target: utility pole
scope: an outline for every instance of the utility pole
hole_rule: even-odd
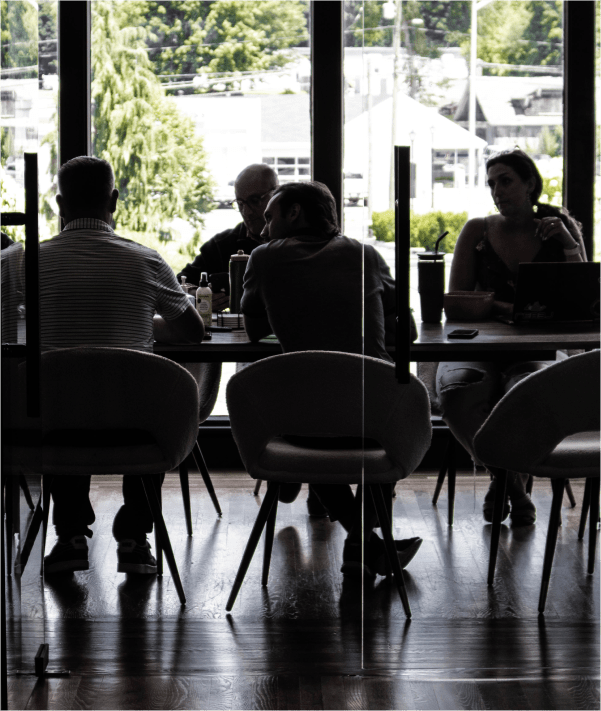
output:
[[[470,138],[470,143],[468,157],[468,189],[470,193],[469,201],[470,209],[468,214],[470,218],[474,217],[471,213],[473,208],[476,171],[475,152],[476,124],[476,92],[475,83],[477,67],[477,47],[478,31],[477,12],[494,0],[471,0],[471,27],[470,50],[469,97],[469,102],[468,127]]]
[[[392,111],[391,150],[390,176],[389,185],[389,205],[390,209],[394,209],[394,196],[395,192],[394,173],[394,147],[397,143],[396,127],[397,123],[397,97],[399,88],[400,60],[401,29],[402,25],[402,0],[395,0],[394,15],[395,20],[393,34],[394,59],[393,70]]]

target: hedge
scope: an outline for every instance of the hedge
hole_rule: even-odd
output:
[[[458,213],[436,211],[422,214],[411,213],[410,220],[410,247],[422,247],[428,250],[432,250],[439,235],[446,230],[450,231],[441,244],[441,249],[448,253],[452,253],[461,230],[468,219],[467,212]],[[394,241],[394,210],[388,210],[383,212],[373,212],[372,217],[372,223],[371,227],[377,240],[388,242]]]

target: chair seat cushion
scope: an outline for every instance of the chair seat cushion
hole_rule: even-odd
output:
[[[397,481],[405,476],[396,469],[384,450],[373,440],[350,437],[287,437],[278,436],[270,440],[258,460],[260,472],[250,473],[256,478],[286,482],[312,482],[342,484],[361,483],[363,471],[371,476],[374,483]]]
[[[537,476],[555,478],[582,478],[599,476],[600,468],[600,432],[585,432],[567,437],[540,463],[530,468],[528,473]]]

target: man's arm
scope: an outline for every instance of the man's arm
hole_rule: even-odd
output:
[[[160,316],[156,315],[153,320],[153,328],[155,340],[166,343],[201,343],[205,331],[203,322],[200,316],[192,304],[189,304],[187,309],[180,315],[173,319],[167,320]]]
[[[266,336],[271,334],[273,332],[267,316],[250,316],[246,314],[244,316],[244,321],[245,329],[250,340],[250,341],[255,342]]]

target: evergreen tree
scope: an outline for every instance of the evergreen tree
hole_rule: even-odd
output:
[[[130,26],[131,15],[137,13],[136,2],[93,3],[93,70],[92,97],[94,109],[93,153],[111,162],[115,173],[121,200],[116,218],[119,224],[136,231],[158,230],[165,222],[180,216],[198,227],[202,224],[203,214],[212,208],[212,182],[208,173],[202,140],[195,135],[193,122],[179,113],[172,100],[166,97],[147,54],[146,45],[146,30],[140,26]]]
[[[33,67],[29,76],[33,77],[37,76],[38,49],[38,15],[35,5],[25,0],[1,0],[0,6],[1,20],[1,65],[2,69],[21,67]],[[26,75],[22,73],[18,75],[22,78]]]

